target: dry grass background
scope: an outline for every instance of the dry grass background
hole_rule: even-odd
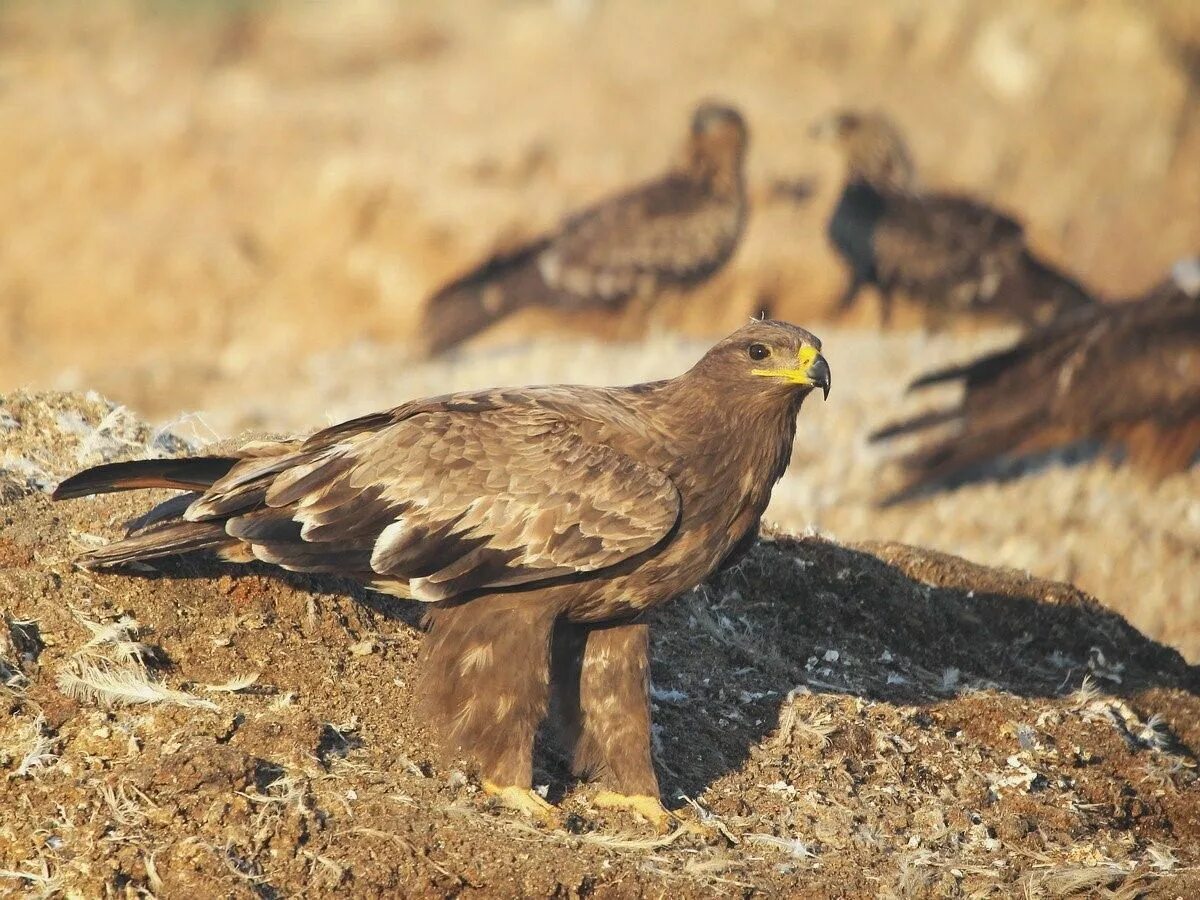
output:
[[[1197,113],[1199,25],[1189,1],[1094,0],[1090,2],[862,0],[839,4],[638,2],[634,0],[428,4],[357,0],[334,4],[115,0],[43,3],[8,0],[0,15],[0,382],[139,388],[119,397],[157,415],[193,406],[197,384],[236,377],[246,361],[336,347],[356,338],[403,339],[426,292],[498,243],[531,233],[577,205],[658,170],[680,140],[690,106],[705,95],[725,96],[745,109],[754,133],[748,173],[759,199],[747,241],[727,274],[696,300],[670,309],[670,321],[697,333],[725,330],[768,299],[778,314],[810,322],[841,280],[820,231],[824,213],[836,195],[837,159],[805,137],[810,121],[839,103],[885,108],[905,124],[928,183],[969,188],[1023,212],[1037,247],[1115,295],[1138,290],[1200,242],[1200,117]],[[817,176],[816,202],[801,210],[766,201],[764,190],[775,178]]]

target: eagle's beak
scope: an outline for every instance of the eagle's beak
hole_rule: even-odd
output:
[[[750,370],[752,375],[779,379],[791,384],[809,387],[819,387],[827,399],[830,388],[831,378],[828,363],[816,348],[807,344],[798,349],[795,365],[791,367],[776,367]]]
[[[819,387],[823,393],[823,399],[827,400],[831,386],[831,373],[827,362],[823,356],[818,355],[808,368],[807,379],[814,387]]]

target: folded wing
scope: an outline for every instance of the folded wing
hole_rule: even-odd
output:
[[[171,518],[153,517],[146,533],[133,534],[126,542],[142,542],[136,555],[121,552],[122,542],[92,553],[89,561],[96,565],[162,556],[154,546],[190,548],[220,546],[298,572],[333,572],[358,577],[388,591],[430,602],[473,592],[586,573],[612,566],[655,547],[671,533],[680,515],[680,499],[668,477],[609,446],[586,441],[561,415],[539,408],[514,409],[468,402],[429,404],[335,428],[299,444],[280,445],[281,455],[241,459],[183,507],[177,500]]]

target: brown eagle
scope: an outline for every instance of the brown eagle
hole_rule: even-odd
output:
[[[1010,216],[966,196],[918,191],[913,161],[903,138],[893,121],[879,113],[840,112],[813,125],[813,136],[835,140],[845,157],[846,175],[842,193],[826,228],[829,239],[850,270],[847,285],[835,308],[836,315],[850,310],[864,286],[875,285],[880,295],[882,325],[889,325],[895,291],[900,290],[924,305],[927,324],[936,328],[958,313],[982,314],[1032,325],[1044,324],[1064,312],[1094,302],[1082,284],[1037,257],[1026,245],[1022,224]]]
[[[930,485],[961,475],[996,457],[1036,453],[1088,440],[1123,445],[1130,461],[1157,479],[1189,467],[1200,450],[1200,258],[1179,263],[1170,278],[1139,299],[1090,307],[1037,330],[1007,349],[982,356],[969,363],[930,373],[912,383],[911,390],[949,382],[962,382],[963,394],[959,404],[889,425],[870,436],[876,442],[949,425],[952,433],[904,459],[913,476],[907,486],[890,500],[907,499]]]
[[[686,144],[678,161],[661,177],[600,202],[563,220],[557,230],[513,251],[495,256],[439,290],[428,302],[423,315],[422,336],[431,354],[451,348],[516,310],[530,306],[619,308],[633,297],[652,298],[660,289],[691,287],[716,273],[731,258],[744,228],[748,208],[742,170],[748,132],[740,113],[728,106],[705,102],[695,110]]]
[[[548,820],[553,810],[531,789],[533,740],[555,685],[576,770],[608,783],[596,804],[632,809],[662,828],[673,820],[661,805],[651,755],[646,611],[690,589],[750,549],[772,490],[789,463],[800,405],[813,388],[829,391],[830,373],[817,337],[781,322],[755,321],[713,347],[691,370],[671,380],[616,388],[562,386],[463,393],[412,402],[325,429],[305,439],[255,444],[229,455],[107,464],[83,472],[58,485],[56,500],[137,488],[171,488],[187,492],[154,507],[122,540],[83,555],[83,566],[101,567],[209,549],[232,561],[262,560],[292,571],[348,575],[385,592],[429,604],[420,699],[449,750],[461,750],[477,760],[486,789],[514,807]]]

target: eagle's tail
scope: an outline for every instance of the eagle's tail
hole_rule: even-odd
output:
[[[192,457],[188,458],[145,460],[104,464],[87,469],[61,482],[54,490],[52,498],[56,500],[71,499],[99,494],[138,489],[159,488],[193,490],[206,488],[229,472],[238,459],[231,457]]]
[[[177,520],[150,527],[107,545],[81,554],[76,560],[77,564],[88,569],[102,568],[205,550],[221,551],[238,546],[238,542],[229,537],[222,521],[190,522]]]
[[[435,355],[452,348],[522,307],[546,304],[553,301],[553,293],[545,282],[538,268],[537,256],[546,246],[547,241],[540,241],[509,253],[496,255],[469,273],[445,286],[430,298],[423,313],[422,332],[427,353]]]
[[[1088,307],[1088,312],[1076,311],[1031,332],[1010,347],[990,352],[969,361],[930,371],[913,380],[908,387],[909,393],[947,382],[962,381],[967,388],[989,382],[1020,365],[1025,364],[1039,355],[1044,359],[1043,367],[1050,371],[1075,344],[1062,343],[1061,339],[1077,333],[1079,326],[1095,317],[1095,307]]]
[[[183,519],[184,511],[197,494],[191,493],[166,500],[130,524],[127,537],[106,546],[82,554],[76,562],[88,569],[146,560],[206,549],[226,549],[238,544],[226,533],[223,521],[188,522]],[[134,461],[101,465],[85,470],[63,481],[52,494],[53,499],[60,500],[135,489],[162,488],[201,492],[229,472],[238,460],[231,457],[195,457],[191,458]]]

